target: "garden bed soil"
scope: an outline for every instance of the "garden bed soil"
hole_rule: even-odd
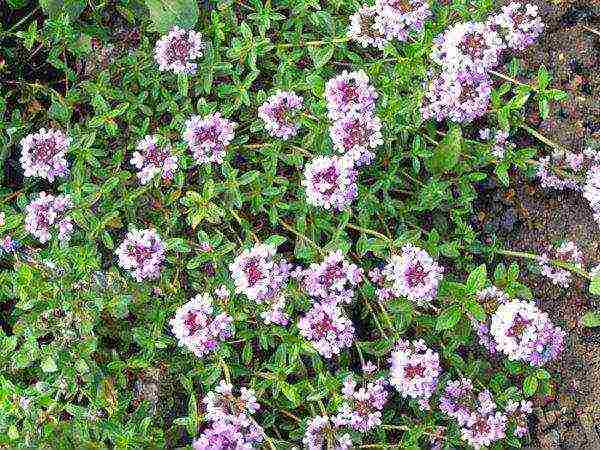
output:
[[[578,280],[569,290],[558,288],[543,277],[527,274],[527,283],[532,289],[540,307],[568,332],[566,347],[559,361],[550,369],[558,375],[555,393],[536,405],[531,445],[544,448],[600,449],[600,330],[582,327],[579,321],[585,312],[600,305],[587,291],[587,283]],[[537,44],[526,51],[522,58],[524,67],[533,76],[542,63],[554,76],[553,85],[570,93],[568,100],[553,106],[550,118],[543,121],[533,112],[528,118],[530,124],[551,140],[573,151],[580,151],[595,141],[600,141],[600,36],[593,31],[600,30],[600,0],[554,2],[529,0],[539,6],[547,29]],[[578,193],[570,191],[560,193],[545,191],[533,181],[513,178],[510,189],[488,188],[481,197],[482,207],[490,216],[490,222],[505,248],[542,254],[554,242],[567,239],[575,242],[585,254],[588,261],[600,262],[600,229],[593,219],[591,210],[586,200]],[[533,139],[530,143],[547,154],[551,149]],[[521,259],[519,263],[524,272],[527,264]]]

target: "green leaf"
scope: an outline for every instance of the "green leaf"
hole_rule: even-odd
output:
[[[593,328],[594,327],[600,327],[600,312],[598,311],[589,311],[581,318],[581,322],[584,326]]]
[[[334,52],[334,46],[326,46],[322,47],[309,48],[309,52],[314,64],[315,68],[319,69],[325,65],[332,57]]]
[[[589,285],[589,292],[594,295],[600,295],[600,276],[596,276],[594,277],[593,277]]]
[[[459,161],[463,141],[461,128],[457,126],[453,126],[437,147],[432,157],[429,161],[431,171],[436,174],[449,172]]]
[[[454,305],[444,310],[438,318],[436,324],[436,330],[439,331],[447,330],[453,328],[459,321],[461,317],[461,309],[459,305]]]
[[[468,291],[474,294],[482,290],[486,286],[487,280],[487,272],[485,264],[482,264],[470,273],[467,280],[466,285]]]
[[[197,1],[193,0],[146,0],[146,4],[149,10],[154,27],[154,31],[165,34],[175,25],[185,29],[193,29],[198,20],[199,12]]]
[[[287,240],[285,237],[277,235],[271,235],[270,237],[266,239],[264,243],[267,245],[272,245],[276,247],[277,247],[286,242]]]
[[[39,3],[44,13],[53,18],[58,16],[62,13],[66,13],[71,20],[78,18],[86,6],[86,0],[40,0]]]
[[[523,385],[523,390],[525,397],[529,397],[533,396],[536,392],[538,388],[539,384],[538,378],[534,375],[530,375],[525,378]]]
[[[43,371],[47,373],[54,372],[58,370],[58,368],[56,362],[54,358],[50,356],[48,356],[42,361],[40,366]]]
[[[174,250],[178,252],[186,253],[191,251],[191,247],[190,246],[184,239],[180,238],[173,238],[167,240],[165,245],[168,250]]]

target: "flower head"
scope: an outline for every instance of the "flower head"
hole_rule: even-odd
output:
[[[421,111],[424,119],[432,118],[439,122],[446,119],[459,123],[468,123],[485,114],[489,106],[492,83],[487,73],[464,69],[456,71],[446,71],[440,74],[432,73],[426,89],[424,101]]]
[[[381,130],[382,124],[378,117],[370,113],[367,114],[352,112],[335,121],[330,128],[330,136],[334,145],[334,149],[343,155],[351,159],[357,167],[362,165],[371,163],[375,155],[372,150],[383,144],[383,140]]]
[[[145,279],[153,279],[158,278],[162,264],[165,258],[165,247],[163,242],[155,229],[149,229],[137,230],[135,229],[128,232],[126,237],[117,249],[116,253],[119,259],[119,264],[123,269],[128,270],[137,281],[141,281]]]
[[[354,287],[358,285],[362,280],[363,276],[363,271],[354,264],[347,261],[344,256],[341,250],[337,250],[328,254],[321,264],[313,263],[299,275],[304,288],[309,295],[321,301],[330,302],[336,304],[341,302],[345,303],[349,303],[353,300],[354,294]]]
[[[427,0],[376,0],[375,7],[377,12],[376,23],[379,31],[389,39],[395,38],[402,42],[408,40],[410,34],[414,32],[419,33],[423,31],[426,20],[430,18],[432,13]]]
[[[352,449],[352,440],[349,434],[342,429],[327,416],[315,416],[309,420],[305,434],[302,441],[308,450],[348,450]],[[327,444],[332,443],[332,448]]]
[[[237,124],[223,117],[218,113],[214,113],[203,117],[193,116],[185,123],[186,129],[183,135],[184,140],[186,141],[197,163],[212,163],[210,162],[222,163],[225,155],[225,150],[234,138],[234,130]]]
[[[161,174],[163,179],[168,180],[172,179],[174,172],[177,168],[178,158],[172,152],[169,146],[162,147],[158,145],[156,136],[149,135],[137,144],[137,150],[133,153],[130,163],[139,170],[137,176],[142,184],[146,184],[156,175]]]
[[[223,312],[217,314],[214,309],[213,303],[209,294],[206,293],[197,295],[188,302],[178,308],[174,318],[169,321],[173,332],[179,341],[179,345],[186,347],[199,357],[203,357],[216,350],[220,342],[233,336],[232,317]]]
[[[498,65],[500,55],[504,49],[504,45],[500,36],[490,27],[484,23],[474,22],[467,22],[454,25],[434,41],[434,47],[432,51],[432,59],[443,67],[445,71],[457,71],[466,69],[472,72],[482,73],[487,69]]]
[[[298,322],[298,327],[302,336],[311,341],[316,350],[324,357],[328,359],[335,355],[339,355],[342,349],[346,348],[351,346],[354,340],[354,328],[351,321],[344,315],[342,309],[334,303],[321,303],[317,302],[312,307]]]
[[[539,15],[539,11],[537,5],[525,4],[518,2],[512,2],[503,7],[500,14],[493,17],[490,22],[492,28],[497,29],[504,39],[509,48],[520,51],[533,44],[543,31],[544,25]]]
[[[327,83],[325,89],[325,94],[329,115],[332,120],[338,119],[353,111],[366,114],[370,114],[374,111],[377,94],[373,86],[370,85],[368,77],[364,71],[363,70],[352,72],[343,71],[341,75],[331,79]]]
[[[69,242],[73,228],[73,224],[68,212],[73,206],[69,196],[65,195],[54,196],[41,191],[37,198],[30,203],[26,208],[25,229],[35,236],[42,243],[49,241],[53,230],[57,230],[59,240],[63,242]]]
[[[449,382],[440,400],[440,410],[457,421],[461,429],[461,435],[462,439],[477,450],[488,446],[505,437],[508,417],[497,409],[497,406],[488,390],[483,391],[476,395],[471,380],[464,379]]]
[[[293,92],[279,91],[268,98],[266,102],[262,104],[258,110],[258,115],[263,121],[267,130],[272,136],[287,140],[296,135],[299,129],[299,125],[297,120],[297,116],[302,109],[303,99]]]
[[[382,412],[383,408],[387,401],[388,393],[385,388],[385,381],[382,379],[372,382],[367,383],[361,387],[357,387],[357,383],[353,377],[349,375],[344,382],[342,393],[344,397],[344,401],[339,410],[338,414],[335,418],[335,422],[340,425],[347,426],[359,432],[366,432],[381,424]]]
[[[376,23],[377,11],[375,6],[362,5],[357,12],[350,17],[350,23],[348,31],[348,38],[355,41],[365,48],[371,46],[379,49],[383,49],[388,41],[388,39],[380,30]]]
[[[205,419],[216,422],[227,422],[240,416],[250,416],[260,409],[254,390],[243,387],[239,390],[239,396],[233,395],[234,386],[222,379],[218,386],[212,391],[208,392],[202,400],[206,408]]]
[[[346,157],[316,157],[305,167],[303,185],[306,189],[307,202],[312,205],[329,209],[336,209],[340,211],[347,209],[357,196],[358,192],[356,181],[357,175],[352,160]]]
[[[547,315],[539,310],[533,303],[519,300],[512,300],[501,305],[491,318],[490,333],[494,339],[497,349],[507,355],[510,360],[517,360],[524,361],[536,366],[540,366],[556,358],[562,352],[565,334],[559,327],[554,327]]]
[[[196,74],[197,64],[193,62],[201,56],[204,45],[200,34],[192,30],[185,30],[178,27],[174,26],[168,34],[164,36],[156,43],[155,50],[155,59],[159,66],[159,71],[171,71],[177,74]]]
[[[25,177],[39,177],[44,178],[51,182],[58,177],[66,177],[69,173],[66,155],[70,141],[68,137],[60,130],[46,129],[42,128],[37,133],[31,134],[22,139],[21,144],[22,151],[20,161]]]
[[[424,409],[428,409],[428,403],[437,386],[442,371],[438,353],[428,348],[423,340],[417,340],[413,342],[401,340],[397,344],[395,350],[391,353],[390,384],[395,387],[403,397],[416,399]]]
[[[383,270],[382,274],[385,281],[390,284],[391,293],[397,297],[405,297],[419,304],[423,304],[432,301],[437,294],[438,286],[442,278],[443,268],[436,263],[426,251],[407,243],[402,249],[401,255],[393,255],[388,263]]]

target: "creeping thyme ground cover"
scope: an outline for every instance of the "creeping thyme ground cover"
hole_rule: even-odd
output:
[[[515,252],[479,235],[469,224],[479,183],[493,177],[508,185],[517,171],[540,179],[540,188],[579,190],[598,212],[600,156],[594,148],[578,154],[562,149],[522,121],[526,106],[547,117],[550,102],[564,98],[542,66],[531,84],[520,82],[519,52],[535,42],[545,27],[535,6],[524,3],[495,4],[490,0],[378,0],[374,3],[259,0],[234,1],[142,0],[7,0],[2,7],[0,70],[0,160],[3,168],[0,200],[0,447],[25,448],[191,448],[196,449],[507,448],[526,444],[533,397],[551,392],[554,381],[549,365],[561,354],[566,336],[536,302],[517,263],[504,264],[504,257],[527,259],[555,284],[568,288],[574,276],[589,279],[591,293],[600,291],[600,270],[571,241],[549,243],[546,255]],[[518,134],[532,136],[539,148],[521,148],[510,138]]]

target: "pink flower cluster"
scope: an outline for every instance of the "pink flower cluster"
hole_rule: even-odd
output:
[[[130,163],[139,170],[137,174],[141,184],[146,184],[157,175],[161,174],[163,179],[167,180],[171,180],[177,167],[178,158],[172,152],[170,146],[159,147],[157,136],[149,135],[137,144],[137,150],[133,153]]]
[[[24,171],[24,177],[39,177],[47,179],[49,182],[53,182],[55,178],[68,176],[69,170],[66,155],[70,142],[69,138],[60,130],[46,129],[42,128],[36,133],[30,134],[20,141],[22,150],[20,160],[21,165]]]
[[[321,450],[325,449],[332,450],[351,450],[353,446],[350,434],[337,424],[327,415],[313,417],[309,421],[303,439],[303,443],[307,450]]]
[[[439,284],[442,279],[444,269],[435,262],[427,252],[411,244],[405,244],[400,255],[393,255],[383,269],[374,269],[369,272],[370,279],[378,286],[377,293],[378,298],[383,301],[396,297],[404,297],[414,302],[418,305],[423,305],[429,303],[436,297]]]
[[[54,196],[41,191],[37,198],[30,203],[26,208],[25,229],[36,237],[41,243],[45,243],[50,240],[53,229],[58,230],[58,237],[61,242],[69,242],[73,228],[73,224],[68,212],[73,206],[69,196],[65,195]]]
[[[357,42],[363,47],[374,47],[379,49],[383,49],[388,41],[388,39],[379,29],[376,22],[378,16],[376,6],[362,5],[355,14],[352,15],[350,19],[350,23],[347,35],[349,39]]]
[[[538,260],[542,274],[551,280],[553,284],[566,288],[570,286],[572,279],[572,274],[568,270],[558,267],[553,266],[550,262],[550,259],[547,254],[543,254]],[[552,259],[568,263],[578,268],[583,268],[583,255],[574,242],[570,241],[566,241],[553,249]]]
[[[233,395],[233,385],[222,380],[215,390],[208,393],[203,400],[206,408],[205,418],[212,423],[192,444],[193,450],[249,450],[259,447],[264,438],[264,430],[256,422],[252,416],[260,408],[253,390],[241,387],[239,396]]]
[[[402,396],[406,398],[410,398],[418,400],[420,407],[425,410],[429,410],[429,401],[436,388],[442,371],[440,361],[439,354],[429,349],[424,341],[420,339],[415,341],[410,341],[400,340],[391,354],[390,360],[391,364],[390,373],[390,384],[395,387]]]
[[[519,300],[511,300],[500,305],[491,318],[490,329],[490,334],[494,341],[496,350],[506,354],[510,360],[517,360],[524,361],[536,366],[541,366],[558,357],[562,350],[564,344],[565,332],[552,324],[547,314],[540,311],[533,303]]]
[[[266,323],[275,323],[281,325],[287,325],[289,318],[285,310],[285,297],[284,288],[290,276],[291,264],[285,260],[275,261],[276,249],[274,245],[258,244],[250,249],[244,250],[229,266],[230,271],[238,294],[242,294],[262,305],[266,305],[266,310],[262,312],[261,316]]]
[[[117,249],[116,253],[119,259],[119,265],[124,269],[130,272],[133,277],[139,282],[148,279],[156,279],[160,274],[161,266],[165,258],[165,246],[155,229],[149,229],[137,230],[135,229],[128,232],[124,240]]]
[[[259,107],[258,111],[258,115],[263,121],[267,130],[271,136],[287,140],[296,135],[299,129],[298,116],[302,109],[304,99],[293,92],[283,91],[278,91]]]
[[[500,14],[496,15],[491,22],[491,26],[497,30],[503,37],[508,47],[515,50],[520,51],[533,44],[543,31],[544,25],[539,15],[539,11],[537,5],[524,4],[517,2],[513,2],[503,7]]]
[[[233,335],[233,318],[224,312],[216,314],[211,296],[207,293],[197,295],[176,310],[175,317],[170,320],[170,324],[173,332],[179,342],[179,345],[186,347],[198,357],[204,357],[217,349],[220,342],[229,338]]]
[[[192,30],[184,30],[175,25],[168,34],[164,36],[156,43],[155,50],[155,59],[159,66],[159,71],[171,71],[177,74],[195,74],[197,69],[197,64],[193,62],[201,56],[204,45],[200,34]]]
[[[357,167],[363,165],[370,164],[376,156],[372,150],[383,144],[383,139],[381,131],[382,125],[380,119],[372,113],[351,112],[345,116],[335,121],[330,128],[330,136],[336,151],[352,160]]]
[[[395,38],[402,42],[407,41],[411,33],[421,33],[424,29],[425,21],[431,17],[432,13],[427,0],[376,0],[375,5],[377,15],[375,20],[378,30],[389,39]]]
[[[533,412],[533,406],[532,402],[523,400],[520,403],[513,400],[509,400],[505,408],[505,412],[511,422],[515,424],[514,434],[518,437],[525,437],[529,430],[527,416]]]
[[[333,157],[322,156],[314,158],[305,168],[302,185],[305,186],[307,201],[309,204],[327,209],[336,209],[340,211],[346,210],[358,195],[358,190],[356,182],[357,175],[353,162],[349,158],[333,156]]]
[[[234,130],[237,126],[237,124],[221,116],[220,113],[214,113],[203,117],[193,116],[185,123],[186,128],[184,132],[183,137],[192,153],[195,160],[198,164],[209,163],[222,163],[225,155],[225,150],[234,138]]]
[[[295,274],[300,279],[307,294],[319,301],[336,304],[341,303],[351,303],[355,294],[354,289],[363,279],[363,270],[356,265],[346,260],[341,250],[337,250],[328,254],[320,264],[313,263],[307,268]]]
[[[430,73],[422,109],[423,118],[441,121],[447,118],[455,122],[470,122],[486,113],[489,105],[492,83],[487,71],[498,65],[503,51],[508,48],[521,50],[535,41],[544,26],[537,16],[537,9],[531,5],[525,6],[514,3],[503,9],[501,14],[494,16],[487,22],[467,22],[457,24],[435,39],[431,57],[440,67]]]
[[[352,72],[344,71],[339,75],[331,79],[326,83],[325,90],[325,97],[327,104],[329,118],[334,121],[344,117],[350,113],[374,114],[375,106],[375,101],[378,96],[367,75],[363,70]]]
[[[388,398],[388,393],[385,387],[385,379],[380,379],[364,383],[364,386],[357,388],[357,383],[353,376],[348,376],[344,382],[342,393],[344,397],[344,401],[338,411],[338,415],[333,419],[338,426],[347,426],[356,431],[365,433],[382,423],[382,412]]]
[[[489,391],[485,390],[476,395],[471,381],[465,378],[448,383],[440,400],[440,410],[457,421],[461,429],[461,438],[469,445],[478,450],[502,439],[506,436],[508,418],[504,413],[500,412]]]
[[[316,302],[306,314],[298,320],[298,327],[301,335],[310,341],[317,351],[325,358],[331,358],[335,355],[339,355],[342,349],[350,347],[353,343],[355,330],[351,321],[344,313],[341,307],[334,303]]]

